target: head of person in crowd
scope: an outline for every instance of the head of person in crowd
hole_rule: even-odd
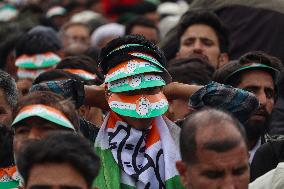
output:
[[[64,49],[68,48],[71,44],[76,43],[80,43],[87,46],[90,46],[90,30],[87,24],[79,22],[68,22],[62,26],[59,32],[59,35],[64,47]]]
[[[212,81],[213,75],[215,70],[213,66],[208,62],[207,56],[196,54],[192,54],[188,58],[176,59],[171,60],[168,64],[168,70],[172,77],[173,82],[176,82],[188,84],[202,85],[206,85]],[[188,115],[191,111],[188,105],[188,98],[184,99],[179,98],[179,99],[168,100],[170,105],[167,114],[167,116],[170,120],[175,121],[184,119],[186,115]]]
[[[92,189],[92,182],[98,174],[100,166],[100,161],[94,150],[86,139],[73,133],[61,132],[56,133],[52,131],[46,138],[29,144],[21,152],[17,159],[17,167],[24,180],[24,189],[45,188],[61,188]]]
[[[73,132],[77,132],[79,127],[78,117],[75,110],[74,105],[70,101],[65,99],[61,96],[51,92],[42,91],[30,93],[18,101],[17,107],[13,110],[13,120],[12,127],[15,132],[13,146],[14,144],[14,151],[16,158],[23,146],[31,141],[38,140],[44,137],[48,132],[56,130],[63,130]]]
[[[0,168],[4,168],[9,167],[14,165],[13,150],[13,132],[10,127],[7,126],[1,123],[0,124],[0,146],[1,152],[6,152],[4,153],[0,153]]]
[[[105,48],[102,49],[100,57],[100,67],[105,75],[106,95],[111,110],[122,116],[125,121],[134,126],[139,128],[150,124],[155,117],[164,114],[168,108],[168,103],[166,98],[162,92],[162,87],[171,81],[171,77],[165,68],[166,62],[163,52],[155,45],[144,37],[140,35],[129,35],[112,40]],[[136,108],[124,107],[126,103],[136,106]],[[155,106],[150,104],[160,104],[156,108],[154,111]]]
[[[137,17],[127,22],[125,28],[125,35],[135,34],[142,35],[147,39],[151,41],[156,44],[159,43],[160,39],[160,35],[159,30],[155,23],[152,21],[144,17]]]
[[[13,138],[14,134],[11,128],[1,123],[0,124],[0,151],[1,149],[0,158],[0,187],[5,189],[16,188],[19,184],[20,177],[16,171],[16,170],[13,153]]]
[[[252,142],[251,147],[253,147],[262,135],[266,133],[268,128],[268,123],[271,112],[274,105],[276,94],[276,85],[277,77],[279,73],[282,68],[281,62],[274,57],[271,56],[262,52],[250,52],[238,58],[239,60],[230,62],[217,70],[214,76],[214,81],[226,84],[231,85],[238,88],[244,89],[255,94],[259,101],[259,106],[258,110],[254,113],[245,125],[244,124],[246,130],[248,139]]]
[[[60,6],[56,5],[58,6],[53,6],[46,11],[46,18],[48,18],[55,26],[57,30],[67,21],[67,11],[64,7]]]
[[[100,155],[103,162],[108,164],[105,154],[110,153],[115,160],[108,165],[110,167],[118,167],[120,171],[111,178],[100,174],[93,184],[102,189],[106,183],[111,183],[115,184],[116,178],[121,184],[122,188],[154,188],[164,188],[170,185],[181,189],[181,185],[178,173],[175,167],[175,162],[180,159],[176,139],[180,129],[163,115],[168,109],[168,101],[162,90],[165,85],[171,82],[171,76],[165,68],[166,62],[163,52],[153,43],[140,35],[125,35],[127,36],[117,38],[108,43],[106,47],[102,49],[100,57],[100,66],[105,76],[105,94],[110,110],[108,114],[105,118],[104,123],[100,128],[95,144],[96,149],[101,152]],[[105,167],[100,171],[107,172],[109,168]],[[148,162],[157,162],[159,166],[156,165]],[[128,161],[130,157],[133,161]],[[172,129],[176,131],[171,133]],[[120,162],[127,162],[126,164]]]
[[[183,125],[180,137],[180,149],[182,160],[176,163],[177,168],[181,176],[181,180],[186,189],[226,189],[230,188],[239,189],[247,189],[249,182],[249,171],[248,156],[245,132],[241,124],[237,120],[227,113],[214,109],[204,109],[194,113],[187,118]]]
[[[226,28],[218,17],[215,13],[200,11],[188,11],[181,17],[180,21],[176,27],[176,36],[178,40],[179,46],[178,52],[176,54],[176,58],[182,58],[186,57],[191,54],[202,54],[208,57],[210,64],[217,68],[228,62],[229,58],[228,52],[229,48],[229,37],[228,32]]]
[[[98,65],[96,61],[89,57],[84,55],[79,55],[77,56],[70,56],[63,59],[58,63],[56,67],[57,69],[61,69],[68,72],[76,75],[80,77],[84,80],[86,84],[93,84],[98,85],[102,84],[103,77],[102,73],[100,73],[98,69]]]
[[[16,45],[23,34],[22,32],[14,32],[16,33],[7,36],[5,40],[1,43],[0,48],[0,58],[1,64],[0,68],[10,74],[13,78],[17,78],[17,68],[15,65],[16,56],[15,53],[15,49]]]
[[[0,97],[1,95],[0,102],[0,123],[3,123],[8,125],[11,123],[12,119],[12,113],[14,108],[16,108],[16,105],[18,101],[18,92],[16,84],[14,79],[7,73],[1,70],[0,71]]]
[[[106,46],[107,43],[116,38],[124,35],[125,29],[126,28],[122,25],[117,23],[109,23],[99,27],[95,30],[93,32],[91,36],[91,45],[92,47],[96,47],[100,49]]]
[[[27,91],[32,84],[32,82],[39,74],[51,69],[54,69],[55,65],[61,60],[62,52],[62,44],[55,31],[48,27],[40,26],[36,26],[26,33],[21,38],[17,44],[15,51],[16,51],[16,59],[15,64],[18,69],[17,72],[18,82],[17,80],[18,87],[20,91],[24,90]]]
[[[73,69],[67,71],[63,69],[53,69],[55,70],[48,71],[39,75],[35,80],[32,87],[31,86],[30,92],[37,91],[51,91],[64,96],[64,98],[71,99],[74,104],[79,116],[84,119],[96,125],[100,125],[102,121],[102,110],[98,108],[89,106],[88,104],[84,103],[84,94],[82,94],[83,86],[86,81],[79,75],[85,74],[85,72],[82,73],[76,69],[77,74],[73,73]],[[84,64],[82,58],[80,63]],[[84,120],[80,119],[80,123]],[[67,59],[62,59],[65,60]]]

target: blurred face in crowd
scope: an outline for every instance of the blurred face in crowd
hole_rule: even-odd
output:
[[[16,82],[18,90],[19,90],[20,94],[20,96],[24,96],[28,94],[30,88],[31,88],[33,81],[33,79],[27,78],[23,79],[20,79]]]
[[[214,68],[217,68],[228,62],[228,57],[227,53],[221,53],[220,48],[218,37],[215,31],[210,26],[203,24],[194,24],[187,28],[183,34],[180,39],[180,48],[176,56],[178,58],[185,58],[189,56],[191,54],[202,54],[208,57],[209,61],[210,64],[214,66]]]
[[[90,45],[90,38],[89,29],[86,27],[82,25],[73,25],[71,26],[70,26],[65,30],[63,42],[64,48],[65,48],[72,44],[73,43],[81,43],[85,45]]]
[[[88,189],[87,184],[85,180],[82,175],[79,174],[77,170],[73,168],[70,164],[66,163],[48,163],[46,164],[38,164],[32,167],[30,171],[29,177],[26,184],[25,189],[61,189],[65,188],[76,189]],[[57,175],[60,173],[60,176]]]
[[[6,99],[6,96],[3,90],[1,88],[0,90],[0,121],[1,123],[9,125],[11,121],[12,117],[11,119],[12,113],[12,108],[8,103]]]
[[[155,43],[156,45],[159,41],[159,36],[158,31],[154,28],[142,26],[141,26],[138,25],[133,27],[130,34],[137,34],[142,35],[147,39]]]
[[[56,124],[46,120],[39,117],[30,117],[25,119],[14,125],[15,130],[14,141],[13,143],[14,147],[14,152],[16,156],[25,144],[34,140],[38,140],[41,139],[46,136],[46,134],[52,131],[59,130],[70,130]]]
[[[196,133],[196,161],[189,163],[181,161],[177,162],[177,168],[181,176],[181,181],[186,189],[247,189],[249,182],[249,172],[248,155],[247,148],[245,143],[241,138],[241,141],[231,148],[222,146],[223,147],[216,147],[219,146],[224,145],[222,140],[219,141],[219,138],[212,139],[212,135],[208,134],[212,131],[208,131],[205,127],[205,130],[200,131],[201,129]],[[228,134],[231,138],[235,137],[235,134],[231,136],[225,130],[224,133],[219,135],[224,135]],[[236,132],[236,128],[229,127]],[[218,150],[213,150],[213,148],[218,148]],[[212,130],[216,129],[213,126]]]
[[[244,89],[255,94],[259,101],[260,105],[256,113],[252,115],[248,122],[245,126],[245,128],[247,132],[248,138],[254,139],[258,139],[262,133],[263,135],[266,130],[268,125],[268,123],[269,117],[272,111],[274,104],[274,99],[275,93],[274,82],[272,77],[268,72],[260,70],[252,70],[248,71],[245,71],[241,76],[241,80],[240,84],[236,87]]]

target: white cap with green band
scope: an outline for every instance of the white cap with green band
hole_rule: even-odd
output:
[[[30,55],[25,55],[27,54],[22,55],[16,59],[15,65],[20,68],[33,69],[45,68],[53,66],[57,64],[61,59],[59,56],[54,53],[50,52],[45,53]]]
[[[14,120],[12,124],[12,126],[13,126],[23,120],[30,117],[39,117],[43,119],[47,120],[51,122],[69,129],[75,130],[74,126],[72,124],[64,114],[60,111],[59,110],[49,106],[41,104],[37,104],[33,105],[29,105],[22,108]]]
[[[131,76],[143,73],[156,72],[162,72],[162,69],[151,63],[144,60],[138,59],[131,59],[133,60],[126,61],[121,63],[114,67],[110,69],[106,76],[105,80],[105,84],[106,83],[114,81]]]
[[[108,90],[112,92],[121,92],[130,91],[134,90],[147,88],[151,87],[155,87],[162,86],[166,85],[166,83],[162,78],[160,75],[157,75],[149,73],[147,74],[140,74],[132,76],[118,80],[111,82],[107,84]]]

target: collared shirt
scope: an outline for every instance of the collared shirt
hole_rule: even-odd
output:
[[[257,142],[255,146],[254,146],[252,150],[249,151],[249,156],[250,154],[249,161],[250,165],[252,161],[256,151],[257,151],[257,150],[261,145],[261,137],[260,137]]]

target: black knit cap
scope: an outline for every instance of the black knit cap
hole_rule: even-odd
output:
[[[129,53],[135,52],[148,54],[149,55],[156,59],[165,69],[166,65],[166,60],[164,55],[162,51],[157,46],[140,35],[129,35],[121,37],[120,37],[113,40],[106,45],[101,51],[99,59],[99,65],[101,68],[104,74],[108,74],[106,73],[113,67],[125,61],[130,60],[137,57],[133,56]],[[122,46],[124,46],[124,48],[118,48]]]
[[[283,68],[281,61],[276,58],[264,53],[259,51],[254,51],[256,52],[250,52],[245,54],[238,59],[240,60],[235,60],[231,61],[223,66],[217,70],[216,71],[213,78],[214,81],[225,84],[231,84],[236,76],[237,76],[247,70],[263,70],[269,73],[272,77],[275,84],[277,81],[277,79],[280,72]]]

